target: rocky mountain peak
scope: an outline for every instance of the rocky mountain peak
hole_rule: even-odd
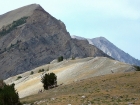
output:
[[[140,61],[136,59],[127,53],[126,53],[122,50],[120,49],[111,42],[105,38],[103,37],[95,37],[97,38],[87,39],[88,41],[91,45],[95,45],[96,47],[100,49],[105,53],[113,58],[122,62],[128,63],[134,65],[140,66]],[[77,36],[72,37],[75,38],[79,40],[83,39],[86,40],[86,38],[84,38]]]
[[[104,37],[100,36],[101,37],[97,37],[95,38],[99,40],[103,40],[107,41],[108,40]],[[94,39],[94,38],[93,37],[93,39]]]
[[[45,11],[40,5],[36,4],[32,4],[27,6],[26,6],[9,12],[1,16],[0,17],[0,22],[1,26],[5,26],[0,31],[0,65],[1,69],[0,72],[0,76],[2,76],[2,78],[6,78],[14,75],[19,74],[32,69],[34,68],[48,63],[55,59],[56,59],[60,56],[62,56],[66,59],[68,59],[74,57],[81,57],[79,58],[88,57],[92,57],[101,56],[110,57],[104,53],[100,50],[94,46],[88,44],[88,41],[80,41],[76,39],[72,39],[70,36],[69,32],[67,32],[65,24],[60,20],[58,20]]]
[[[70,36],[74,39],[83,40],[87,40],[87,39],[79,36],[73,35]]]

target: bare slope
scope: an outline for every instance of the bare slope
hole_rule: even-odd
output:
[[[39,90],[42,89],[42,83],[40,82],[42,75],[42,73],[37,73],[40,69],[44,69],[46,70],[49,68],[48,74],[50,72],[54,72],[57,76],[58,80],[58,84],[63,84],[61,83],[68,84],[92,77],[99,76],[107,74],[117,73],[122,72],[134,71],[135,70],[133,66],[123,63],[104,57],[98,57],[94,58],[90,57],[90,58],[79,59],[73,60],[68,60],[62,61],[64,62],[50,64],[39,67],[33,70],[31,70],[35,72],[34,73],[33,75],[30,75],[31,71],[25,73],[19,75],[22,76],[22,78],[18,80],[16,80],[18,76],[12,77],[6,80],[6,83],[13,83],[13,81],[16,85],[16,88],[19,93],[19,97],[23,97],[38,93]],[[46,73],[46,72],[47,71],[43,72]]]

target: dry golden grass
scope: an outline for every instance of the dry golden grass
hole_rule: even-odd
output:
[[[126,64],[118,61],[112,60],[108,58],[104,57],[98,57],[92,58],[94,57],[91,57],[87,58],[71,60],[64,60],[63,62],[47,64],[36,68],[32,70],[16,76],[8,78],[8,79],[4,82],[8,84],[15,83],[15,87],[19,94],[20,99],[21,98],[36,94],[37,94],[39,90],[43,88],[42,86],[41,79],[42,75],[46,73],[54,72],[57,76],[58,81],[56,82],[59,84],[65,83],[63,84],[66,84],[64,85],[73,83],[73,81],[78,81],[82,79],[85,79],[93,77],[107,74],[111,74],[113,72],[115,73],[129,71],[135,71],[135,68],[131,65]],[[37,72],[40,70],[41,70],[43,69],[46,71],[39,73]],[[16,80],[18,76],[22,76],[22,78],[18,80]],[[33,73],[35,74],[31,75],[31,71],[35,72]]]
[[[36,79],[32,79],[24,83],[24,84],[17,87],[17,91],[21,91],[25,89],[27,87],[29,87],[35,85],[35,83],[39,83],[40,81],[40,79],[38,78],[34,78]]]
[[[93,105],[130,105],[128,104],[140,105],[140,72],[130,72],[128,73],[123,73],[106,75],[92,78],[83,80],[81,81],[71,83],[73,84],[59,86],[59,87],[45,91],[36,95],[31,96],[21,99],[21,102],[26,103],[33,103],[36,105],[37,103],[40,105],[69,105],[67,104],[75,105],[79,105],[83,104],[84,105],[88,105],[90,103]],[[85,98],[82,98],[82,96],[85,96]]]

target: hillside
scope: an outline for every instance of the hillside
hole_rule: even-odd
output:
[[[62,62],[57,63],[53,63],[54,61],[50,64],[44,65],[35,69],[32,70],[16,76],[8,78],[8,79],[4,81],[9,84],[11,83],[15,83],[15,87],[17,90],[21,98],[27,96],[34,94],[37,94],[39,90],[43,89],[41,81],[41,78],[44,73],[49,73],[53,72],[57,75],[58,81],[58,85],[63,84],[65,85],[85,79],[93,77],[98,76],[109,74],[119,73],[126,72],[135,71],[135,68],[132,66],[118,61],[112,60],[108,58],[104,57],[97,57],[95,58],[91,57],[87,57],[89,58],[70,60],[65,60]],[[39,73],[37,72],[40,70],[41,70],[43,69],[46,71]],[[35,72],[33,73],[35,74],[31,75],[31,71]],[[20,79],[18,79],[19,76],[23,77]]]
[[[77,36],[73,36],[71,37],[75,39],[75,38],[79,40],[88,40],[89,43],[93,45],[94,45],[105,53],[113,58],[122,62],[128,63],[134,65],[140,66],[140,60],[136,59],[127,53],[117,47],[112,43],[105,38],[103,37],[99,37],[91,39],[88,39]]]
[[[104,53],[100,50],[94,46],[90,45],[87,41],[80,41],[76,39],[72,39],[66,29],[65,25],[62,21],[58,20],[45,11],[40,5],[36,4],[32,4],[9,12],[0,16],[0,68],[1,66],[0,74],[0,78],[4,79],[27,71],[48,63],[53,60],[59,58],[57,57],[62,56],[66,59],[74,57],[84,58],[85,57],[92,57],[101,56],[110,57]]]
[[[138,72],[140,68],[130,64],[135,64],[137,65],[134,59],[130,59],[131,56],[128,56],[115,46],[103,37],[98,38],[94,40],[77,37],[75,38],[71,37],[67,30],[65,25],[62,21],[57,19],[43,9],[40,5],[36,4],[32,4],[8,12],[0,16],[0,76],[0,80],[3,79],[6,84],[15,84],[15,89],[18,93],[21,102],[25,105],[88,105],[94,104],[97,105],[140,105],[140,83],[139,85],[140,77],[139,78],[140,72]],[[52,73],[52,72],[56,74],[57,78],[58,87],[48,90],[44,90],[41,82],[41,78],[47,73]],[[64,56],[64,60],[58,63],[58,57]],[[124,60],[133,61],[128,64],[129,63]],[[115,60],[111,57],[113,57],[118,60]],[[97,43],[95,45],[93,41]],[[116,57],[121,58],[119,59],[115,58]]]
[[[26,103],[31,103],[34,105],[47,105],[45,104],[54,105],[83,105],[81,104],[88,105],[140,105],[140,83],[139,85],[140,77],[140,72],[130,72],[128,73],[120,73],[107,75],[95,77],[87,79],[80,81],[75,82],[67,85],[63,85],[56,88],[45,91],[42,93],[37,94],[32,96],[26,97],[21,99],[21,102]]]

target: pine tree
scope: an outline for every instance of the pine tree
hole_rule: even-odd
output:
[[[63,56],[59,56],[61,57],[58,57],[57,61],[58,59],[58,62],[64,61],[62,60],[64,59]]]
[[[18,94],[14,88],[15,84],[10,85],[6,85],[1,79],[0,84],[0,105],[21,105],[20,101],[19,103],[19,98]]]
[[[48,90],[49,87],[55,85],[57,85],[57,76],[53,73],[48,74],[50,73],[46,74],[42,77],[41,81],[43,84],[44,89],[47,90]]]

